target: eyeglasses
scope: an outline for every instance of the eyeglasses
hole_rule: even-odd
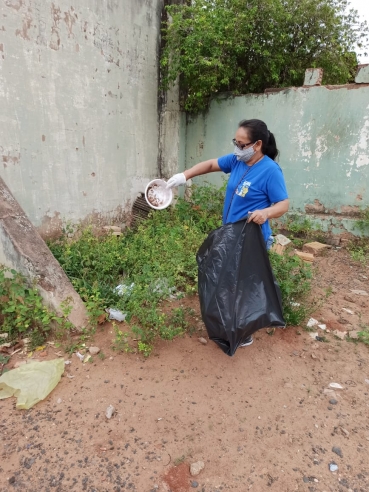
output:
[[[246,147],[254,143],[255,142],[252,142],[244,144],[240,144],[235,140],[237,139],[232,139],[232,143],[236,146],[241,150],[242,150]]]

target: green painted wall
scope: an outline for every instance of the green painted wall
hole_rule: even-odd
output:
[[[257,118],[265,121],[270,129],[275,135],[280,153],[279,161],[285,175],[293,212],[314,214],[326,226],[331,225],[334,232],[338,232],[340,228],[351,229],[353,221],[352,216],[360,208],[369,207],[369,86],[354,84],[347,86],[299,88],[293,88],[280,92],[258,95],[254,94],[214,101],[206,115],[190,119],[182,118],[182,125],[185,129],[186,138],[182,140],[180,168],[184,169],[204,160],[233,152],[232,139],[238,123],[242,119]],[[197,178],[198,181],[206,180],[217,183],[221,182],[220,172],[203,178]]]

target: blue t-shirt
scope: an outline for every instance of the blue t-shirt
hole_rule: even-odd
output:
[[[223,212],[223,224],[232,223],[247,217],[248,213],[270,207],[273,204],[288,198],[283,172],[278,164],[269,157],[264,156],[262,160],[250,167],[249,167],[242,161],[238,161],[234,154],[229,154],[222,157],[218,158],[218,164],[223,172],[230,175],[227,186]],[[261,227],[266,242],[272,232],[268,220]]]

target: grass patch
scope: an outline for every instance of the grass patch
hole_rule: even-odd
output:
[[[301,248],[306,242],[315,241],[325,243],[326,237],[325,233],[322,231],[321,227],[313,223],[308,217],[296,214],[289,214],[287,217],[282,219],[283,223],[282,228],[283,228],[283,232],[293,243],[297,248]]]
[[[351,258],[356,262],[361,264],[365,266],[369,265],[369,238],[368,240],[369,232],[369,207],[360,211],[360,216],[355,224],[357,228],[361,233],[362,237],[353,239],[348,245],[348,249],[350,253]]]
[[[369,346],[369,327],[365,327],[359,332],[358,333],[358,337],[359,341],[360,341]]]
[[[30,338],[30,348],[32,349],[43,344],[51,331],[53,329],[59,332],[68,331],[72,326],[67,317],[70,311],[67,303],[62,307],[63,311],[63,315],[59,316],[45,306],[42,298],[37,289],[34,285],[30,285],[26,278],[15,271],[0,265],[0,332],[8,334],[8,338],[3,341],[10,342],[18,338]]]
[[[279,255],[273,252],[269,252],[269,256],[274,273],[281,290],[282,296],[282,302],[284,317],[287,325],[297,326],[307,317],[309,310],[307,303],[307,298],[310,292],[311,288],[312,271],[311,266],[301,261],[299,257],[295,256],[283,255]]]
[[[196,252],[209,232],[220,226],[224,196],[224,187],[220,190],[214,186],[194,187],[190,203],[180,198],[175,207],[153,212],[135,229],[129,229],[120,237],[109,235],[97,236],[91,228],[77,231],[72,240],[67,234],[48,245],[88,307],[94,319],[98,319],[105,308],[115,308],[125,313],[127,324],[123,330],[115,326],[115,339],[113,345],[116,350],[131,351],[132,337],[137,339],[137,349],[145,356],[150,354],[154,338],[159,337],[169,340],[192,329],[194,312],[181,306],[170,309],[162,301],[172,296],[179,297],[197,292],[197,275]],[[309,290],[310,269],[296,258],[271,254],[272,264],[282,291],[284,312],[288,324],[299,324],[306,315],[306,308],[294,304],[303,302]]]

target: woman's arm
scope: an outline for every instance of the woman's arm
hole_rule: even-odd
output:
[[[219,167],[217,159],[209,159],[209,160],[201,162],[197,164],[191,168],[181,173],[176,174],[169,179],[167,183],[167,188],[177,187],[186,183],[186,181],[194,177],[216,171],[221,171],[220,167]]]
[[[289,199],[286,199],[276,203],[270,207],[260,210],[253,211],[249,217],[248,222],[253,221],[260,225],[264,223],[269,219],[275,218],[279,218],[287,212],[289,208]]]
[[[183,173],[185,175],[186,179],[187,180],[200,175],[206,174],[212,172],[221,171],[221,170],[218,164],[218,160],[216,159],[209,159],[209,160],[201,162],[197,164]]]

